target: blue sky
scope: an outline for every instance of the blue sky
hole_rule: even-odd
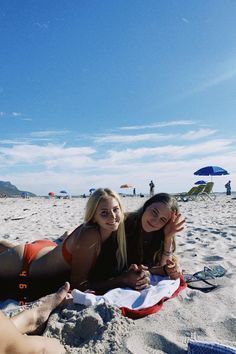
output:
[[[192,174],[198,169],[208,165],[218,165],[230,171],[230,176],[214,177],[215,191],[224,191],[224,183],[231,178],[233,190],[236,190],[236,125],[235,121],[236,103],[236,0],[230,0],[184,0],[83,0],[23,0],[0,0],[0,7],[0,180],[10,181],[20,189],[44,195],[51,191],[59,192],[63,188],[74,194],[87,193],[90,187],[110,187],[118,191],[121,184],[127,183],[136,187],[136,191],[146,193],[151,178],[156,185],[156,191],[177,192],[188,190],[198,178]]]

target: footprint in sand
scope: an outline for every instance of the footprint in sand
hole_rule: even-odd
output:
[[[135,354],[139,353],[140,354],[186,354],[186,350],[185,349],[180,347],[174,343],[170,341],[165,337],[156,333],[155,333],[149,332],[151,333],[145,333],[145,335],[141,334],[142,333],[136,334],[128,338],[127,343],[127,347],[129,351],[129,353]]]

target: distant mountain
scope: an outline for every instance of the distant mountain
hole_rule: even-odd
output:
[[[13,185],[8,181],[4,182],[5,181],[0,181],[0,194],[5,194],[10,197],[20,196],[24,193],[27,193],[25,194],[32,197],[36,196],[36,195],[30,192],[26,191],[20,191],[17,187]]]

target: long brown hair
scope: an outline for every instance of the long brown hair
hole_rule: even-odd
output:
[[[153,196],[146,201],[143,206],[138,209],[137,211],[128,213],[126,215],[125,223],[127,223],[129,230],[126,229],[127,235],[129,231],[132,239],[136,239],[136,244],[138,248],[137,252],[141,262],[142,262],[143,256],[142,237],[142,233],[141,218],[147,207],[154,203],[162,203],[166,205],[170,210],[176,212],[174,213],[179,213],[179,208],[176,199],[167,193],[158,193]],[[155,265],[159,263],[163,254],[164,248],[164,230],[165,224],[161,229],[153,232],[153,237],[155,245],[155,250],[152,261]],[[172,245],[172,252],[174,253],[176,250],[176,241],[174,235]],[[173,260],[176,260],[176,256],[173,254]]]

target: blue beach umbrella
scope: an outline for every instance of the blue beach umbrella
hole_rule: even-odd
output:
[[[195,172],[194,171],[194,175],[205,176],[211,176],[211,180],[212,180],[212,176],[216,176],[227,175],[230,173],[221,167],[217,166],[207,166],[200,169]]]
[[[207,182],[203,180],[199,180],[195,182],[195,186],[196,185],[206,184]]]
[[[213,176],[226,175],[230,174],[226,170],[218,166],[207,166],[200,169],[195,172],[194,171],[194,175],[205,176]]]
[[[93,193],[96,189],[94,188],[90,188],[89,191],[89,193]]]

